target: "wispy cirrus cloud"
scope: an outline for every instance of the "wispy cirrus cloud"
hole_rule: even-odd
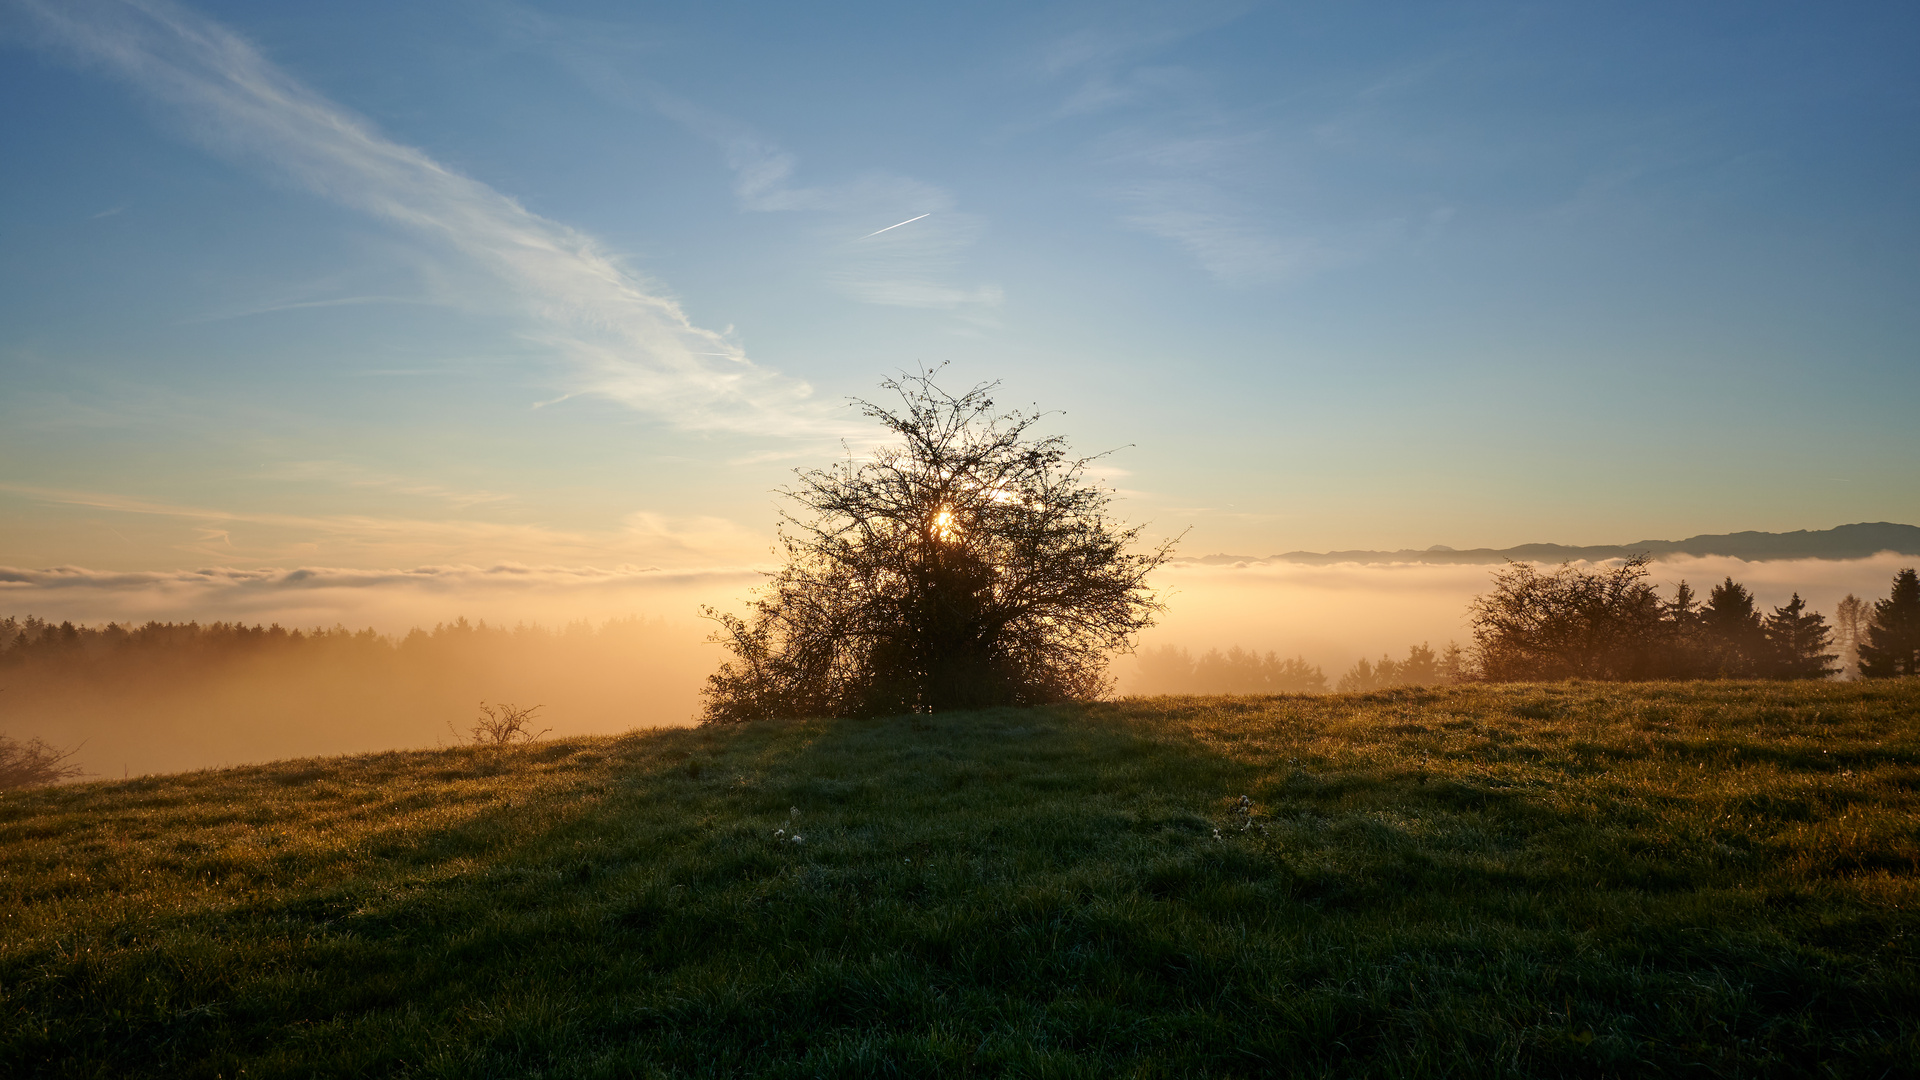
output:
[[[1107,178],[1097,193],[1115,207],[1121,224],[1175,244],[1218,282],[1243,286],[1289,282],[1366,257],[1443,225],[1451,211],[1430,199],[1388,207],[1350,205],[1343,185],[1326,181],[1331,166],[1352,149],[1351,111],[1392,91],[1391,81],[1339,87],[1314,87],[1287,100],[1230,106],[1206,70],[1165,59],[1188,40],[1248,16],[1253,5],[1231,2],[1193,5],[1131,4],[1101,15],[1099,20],[1058,34],[1028,60],[1031,75],[1060,88],[1059,102],[1037,125],[1052,129],[1068,125],[1087,131],[1086,153]]]
[[[955,196],[943,187],[905,176],[876,171],[838,184],[810,185],[795,182],[800,159],[747,125],[655,89],[647,95],[651,107],[720,148],[735,181],[733,190],[742,208],[752,212],[805,214],[811,221],[824,279],[831,288],[856,301],[885,306],[946,309],[997,306],[1004,298],[999,285],[960,285],[965,254],[977,241],[986,223],[980,216],[959,210]]]
[[[952,191],[923,180],[879,170],[834,183],[799,182],[800,157],[753,126],[632,75],[631,54],[651,46],[600,22],[556,15],[515,4],[496,4],[489,7],[505,34],[554,62],[605,101],[630,110],[662,115],[716,148],[733,177],[733,192],[741,209],[754,213],[802,215],[808,222],[822,278],[830,288],[856,301],[879,305],[934,309],[987,308],[1003,301],[1002,289],[994,284],[957,284],[965,273],[964,256],[984,231],[984,218],[961,210]],[[914,226],[874,235],[874,231],[915,216]]]
[[[376,131],[373,124],[319,94],[270,62],[252,44],[216,22],[165,0],[15,0],[46,44],[121,78],[180,117],[195,138],[224,155],[258,164],[322,197],[426,238],[502,281],[517,300],[527,337],[566,363],[571,391],[604,396],[688,428],[778,434],[815,434],[835,430],[835,421],[811,401],[808,385],[754,365],[731,337],[694,324],[675,298],[622,265],[591,236],[527,210],[512,198]]]

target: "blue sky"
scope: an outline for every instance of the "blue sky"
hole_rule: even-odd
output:
[[[900,368],[943,363],[952,385],[1003,379],[1006,401],[1066,411],[1049,423],[1107,459],[1127,516],[1188,537],[1185,552],[1613,542],[1920,517],[1920,199],[1920,9],[1900,4],[785,5],[64,3],[0,0],[0,566],[129,571],[195,567],[734,566],[767,559],[776,485],[865,433],[843,403]]]

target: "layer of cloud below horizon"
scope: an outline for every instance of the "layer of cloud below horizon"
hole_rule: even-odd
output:
[[[736,610],[762,578],[762,567],[738,566],[668,571],[650,569],[497,565],[421,567],[378,571],[334,568],[189,570],[124,573],[69,567],[35,570],[0,567],[0,613],[86,623],[211,620],[373,628],[389,634],[464,617],[508,625],[521,622],[555,625],[638,615],[680,624],[691,639],[704,635],[698,616],[703,605]],[[1238,646],[1304,657],[1331,670],[1419,642],[1469,641],[1465,605],[1488,588],[1494,567],[1470,565],[1269,563],[1243,566],[1167,565],[1153,579],[1168,605],[1157,626],[1141,636],[1143,646],[1174,644],[1197,650]],[[1728,557],[1679,557],[1653,562],[1651,579],[1667,594],[1683,578],[1701,593],[1728,576],[1746,585],[1763,606],[1782,605],[1797,591],[1815,610],[1830,613],[1841,596],[1881,597],[1898,568],[1913,564],[1914,557],[1885,554],[1866,559],[1749,561]]]

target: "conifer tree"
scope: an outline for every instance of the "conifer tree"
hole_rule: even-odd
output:
[[[1399,679],[1403,685],[1422,686],[1438,685],[1441,681],[1440,659],[1426,642],[1416,646],[1410,646],[1407,659],[1400,664]]]
[[[1728,576],[1722,584],[1714,587],[1701,614],[1701,624],[1709,668],[1707,674],[1733,678],[1750,677],[1760,674],[1765,665],[1767,651],[1762,620],[1751,594]]]
[[[1363,656],[1341,678],[1336,686],[1337,692],[1350,693],[1370,691],[1377,688],[1382,680],[1382,673],[1378,672],[1370,661]],[[1383,656],[1381,665],[1387,669],[1386,674],[1391,675],[1392,662],[1389,657]]]
[[[1776,608],[1765,624],[1764,630],[1769,652],[1766,674],[1779,679],[1823,679],[1833,674],[1836,654],[1825,652],[1833,636],[1822,615],[1805,611],[1806,603],[1796,592],[1788,605]]]
[[[1920,675],[1920,577],[1913,568],[1906,568],[1896,574],[1889,598],[1875,602],[1873,616],[1866,630],[1865,639],[1858,645],[1860,674],[1864,677],[1875,678]]]
[[[1696,593],[1683,578],[1678,584],[1672,601],[1664,605],[1665,643],[1655,667],[1662,676],[1674,678],[1696,678],[1701,676],[1707,667],[1703,638],[1703,625],[1701,609]]]

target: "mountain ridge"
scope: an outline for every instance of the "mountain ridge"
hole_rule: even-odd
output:
[[[1438,544],[1429,548],[1392,551],[1351,550],[1328,552],[1295,551],[1263,557],[1220,554],[1173,560],[1192,564],[1213,565],[1259,562],[1286,562],[1306,564],[1373,563],[1488,564],[1508,561],[1533,562],[1598,561],[1645,553],[1656,559],[1671,555],[1736,557],[1750,561],[1811,558],[1833,560],[1864,558],[1883,552],[1920,556],[1920,526],[1883,522],[1847,524],[1824,530],[1800,530],[1782,533],[1747,531],[1725,534],[1704,534],[1677,541],[1646,540],[1628,544],[1579,546],[1548,543],[1525,544],[1503,549],[1483,548],[1456,550]]]

